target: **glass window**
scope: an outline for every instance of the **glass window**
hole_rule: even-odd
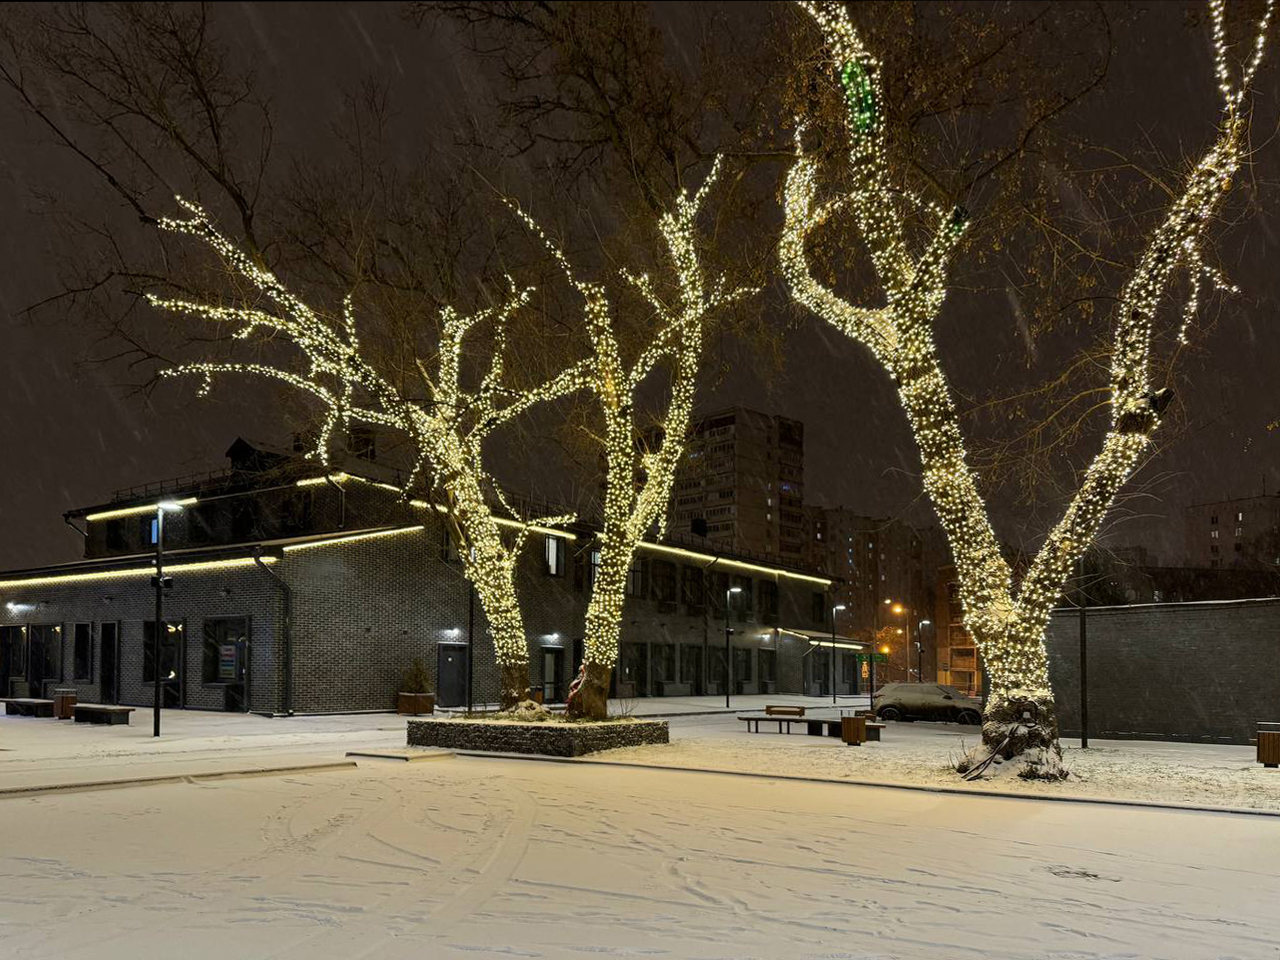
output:
[[[763,682],[772,682],[776,681],[776,650],[758,650],[759,679]]]
[[[0,629],[0,695],[9,695],[9,678],[20,678],[26,675],[26,626],[7,626]]]
[[[646,597],[646,561],[637,558],[633,560],[628,571],[626,593],[628,597],[642,599]]]
[[[740,683],[752,681],[752,650],[739,648],[734,650],[734,680]]]
[[[590,552],[588,568],[588,584],[593,587],[598,578],[601,559],[601,551],[598,549],[594,549]]]
[[[248,639],[248,621],[246,617],[205,619],[203,630],[203,650],[202,681],[207,684],[243,683],[246,646]]]
[[[653,585],[653,599],[662,602],[675,602],[677,598],[676,577],[676,566],[671,562],[654,560],[651,566]]]
[[[106,539],[107,549],[111,551],[123,550],[128,546],[122,521],[117,519],[107,521],[106,528]]]
[[[669,681],[674,682],[676,678],[676,671],[677,653],[675,644],[662,644],[653,646],[654,658],[654,666],[655,678],[662,681]]]
[[[827,615],[826,610],[826,602],[825,594],[818,592],[813,592],[811,598],[811,619],[814,624],[825,624]]]
[[[75,623],[74,628],[74,667],[73,680],[88,682],[92,680],[92,634],[91,623]]]
[[[548,535],[545,538],[545,549],[546,571],[549,576],[559,577],[564,575],[564,538]]]
[[[685,566],[683,570],[683,601],[690,606],[700,606],[705,603],[703,570],[699,567]]]
[[[184,624],[180,621],[166,621],[163,625],[163,631],[160,644],[160,677],[161,681],[178,679],[179,651],[184,634]],[[154,620],[143,621],[143,682],[155,682],[155,665]]]
[[[762,619],[767,622],[775,622],[778,615],[778,587],[776,582],[770,581],[761,581],[758,585],[758,598],[759,612]]]

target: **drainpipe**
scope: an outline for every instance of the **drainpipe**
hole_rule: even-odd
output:
[[[345,489],[330,476],[326,473],[325,478],[326,483],[331,486],[339,492],[340,504],[340,508],[339,529],[345,528],[346,500]]]
[[[283,602],[282,628],[284,689],[282,713],[287,716],[293,716],[293,677],[291,620],[292,598],[292,590],[288,583],[262,561],[261,547],[257,547],[253,557],[255,564],[273,579],[280,589]]]

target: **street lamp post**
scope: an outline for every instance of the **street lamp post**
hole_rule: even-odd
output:
[[[835,664],[836,636],[837,632],[836,627],[836,613],[846,609],[846,605],[840,604],[832,606],[832,620],[831,633],[832,641],[831,648],[829,654],[829,669],[833,707],[837,703],[836,694],[836,675]]]
[[[733,680],[731,641],[732,630],[730,624],[730,607],[731,595],[743,592],[740,586],[733,586],[726,589],[725,628],[725,652],[726,686],[725,690],[726,708],[730,708],[730,696]]]
[[[153,737],[160,737],[161,724],[161,641],[163,626],[163,592],[166,586],[172,586],[172,578],[165,578],[163,568],[164,516],[166,512],[176,512],[182,509],[181,505],[172,501],[165,501],[157,504],[156,511],[155,552],[155,573],[153,580],[155,591],[155,614],[152,651],[153,663]]]
[[[923,648],[923,627],[927,625],[931,625],[931,621],[926,619],[919,622],[917,626],[917,637],[916,644],[918,660],[917,670],[918,678],[918,682],[923,682],[923,670],[922,666]]]

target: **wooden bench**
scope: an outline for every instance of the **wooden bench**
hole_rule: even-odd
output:
[[[841,737],[841,718],[816,718],[808,716],[766,714],[740,715],[738,719],[748,724],[747,728],[748,732],[758,733],[760,722],[778,723],[778,734],[783,732],[783,723],[787,728],[786,733],[790,734],[792,724],[803,724],[810,736],[828,736],[836,738]]]
[[[49,699],[29,698],[3,698],[7,715],[17,715],[52,718],[54,714],[54,701]]]
[[[765,714],[769,716],[785,716],[804,717],[806,708],[802,705],[766,705],[765,710]]]
[[[87,704],[79,703],[74,706],[74,718],[76,722],[83,722],[103,724],[121,724],[128,725],[130,721],[129,714],[133,713],[135,708],[122,706],[99,704]]]

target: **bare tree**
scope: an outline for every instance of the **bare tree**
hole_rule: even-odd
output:
[[[842,3],[801,3],[816,21],[834,61],[845,100],[851,190],[826,201],[818,201],[818,161],[800,152],[786,180],[785,225],[780,251],[783,269],[795,300],[867,349],[895,382],[924,466],[924,485],[949,540],[957,568],[966,626],[982,651],[992,688],[980,745],[960,765],[962,771],[977,776],[993,761],[1019,757],[1022,776],[1056,779],[1064,776],[1044,640],[1050,612],[1077,560],[1093,540],[1117,494],[1149,446],[1171,394],[1151,378],[1152,329],[1156,314],[1180,269],[1190,274],[1194,288],[1181,324],[1194,314],[1202,280],[1218,280],[1201,253],[1209,228],[1240,164],[1247,124],[1243,104],[1263,52],[1272,6],[1269,1],[1248,60],[1234,83],[1229,71],[1222,0],[1210,0],[1218,81],[1223,98],[1221,125],[1212,145],[1189,172],[1117,298],[1111,351],[1109,389],[1110,425],[1071,502],[1017,585],[991,526],[975,472],[968,463],[961,425],[931,330],[948,292],[948,266],[964,235],[969,214],[959,206],[937,206],[916,196],[890,160],[880,64],[865,46]],[[871,261],[883,306],[861,306],[841,296],[814,275],[806,250],[808,234],[846,210]],[[928,230],[925,243],[912,241],[919,230]]]

